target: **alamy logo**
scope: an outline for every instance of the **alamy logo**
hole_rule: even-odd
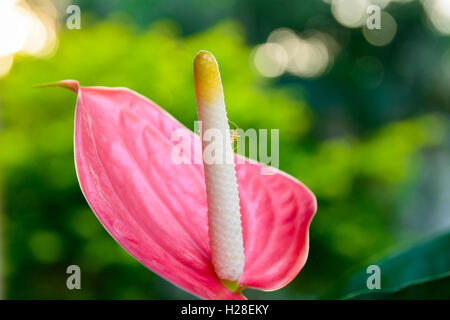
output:
[[[370,5],[369,7],[368,5],[366,12],[369,16],[366,22],[366,25],[369,30],[373,30],[375,29],[380,30],[381,28],[381,10],[379,6],[375,5]]]
[[[381,289],[381,271],[379,266],[377,265],[370,265],[367,269],[367,274],[370,274],[366,282],[367,287],[369,290],[380,289]]]
[[[71,265],[67,267],[66,272],[66,273],[71,275],[67,278],[66,285],[69,290],[77,289],[81,289],[81,270],[79,266],[77,265]]]
[[[69,15],[66,20],[66,25],[68,29],[80,29],[81,27],[81,11],[79,6],[75,5],[71,5],[67,7],[66,12]]]

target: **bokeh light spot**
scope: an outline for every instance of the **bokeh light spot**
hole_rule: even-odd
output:
[[[327,35],[315,30],[310,30],[301,35],[288,28],[281,28],[273,31],[269,36],[266,44],[275,45],[282,48],[286,54],[286,57],[283,56],[283,72],[286,71],[294,75],[305,78],[313,78],[322,75],[329,65],[332,59],[332,55],[328,47],[334,45],[334,39]],[[281,72],[281,68],[278,70]]]
[[[288,61],[288,57],[286,52],[284,48],[280,45],[275,43],[266,43],[256,47],[254,54],[254,64],[256,68],[263,76],[268,77],[276,77],[282,75],[286,69]]]
[[[344,26],[351,28],[356,28],[361,26],[365,23],[366,13],[367,8],[371,3],[367,0],[332,0],[331,7],[332,13],[335,18],[338,22]]]
[[[395,19],[388,13],[382,11],[380,21],[381,25],[381,29],[373,29],[371,30],[364,26],[362,31],[364,36],[369,43],[375,46],[384,46],[390,43],[394,38],[397,31],[397,25]]]
[[[12,64],[11,58],[14,59],[14,55],[18,53],[36,56],[43,56],[48,55],[53,52],[56,47],[57,40],[56,33],[56,19],[55,8],[51,2],[39,2],[38,11],[31,8],[26,1],[20,0],[2,0],[0,3],[0,57],[8,56],[7,60],[0,64],[0,77],[7,74]]]
[[[422,0],[424,6],[428,16],[434,27],[441,33],[445,35],[450,35],[450,0]]]

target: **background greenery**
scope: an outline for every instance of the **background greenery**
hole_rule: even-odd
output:
[[[76,95],[61,89],[31,89],[32,85],[74,78],[84,85],[125,86],[154,100],[188,127],[193,128],[196,112],[192,70],[193,57],[201,48],[213,52],[220,64],[229,116],[241,128],[280,128],[280,168],[304,182],[318,197],[318,211],[311,227],[310,256],[304,269],[290,285],[278,291],[266,293],[247,291],[248,298],[285,299],[355,297],[354,291],[368,299],[374,296],[357,288],[365,285],[365,268],[381,259],[391,265],[388,256],[398,257],[396,251],[412,245],[413,253],[387,269],[382,279],[388,292],[376,296],[387,298],[450,298],[448,273],[450,269],[448,233],[450,229],[449,206],[450,190],[448,116],[450,97],[445,61],[450,61],[450,40],[430,29],[419,1],[389,5],[386,10],[396,19],[398,30],[393,42],[383,47],[374,47],[367,42],[359,29],[348,29],[337,23],[330,12],[330,5],[317,0],[299,1],[241,0],[220,1],[192,0],[152,1],[75,1],[82,9],[82,29],[76,30],[60,29],[58,50],[49,58],[18,57],[9,75],[0,80],[0,146],[4,297],[13,299],[52,298],[161,299],[188,298],[192,297],[156,276],[129,256],[105,231],[90,210],[79,189],[73,163],[73,118]],[[312,17],[321,17],[321,23],[314,28],[338,34],[342,48],[331,67],[322,77],[307,80],[290,74],[268,80],[257,73],[251,62],[253,46],[265,41],[270,32],[282,26],[301,31],[310,28]],[[82,290],[67,290],[65,269],[70,264],[80,265],[82,272]],[[377,58],[383,65],[383,80],[376,86],[372,85],[379,75],[366,68],[357,68],[359,60],[368,56]],[[362,269],[360,276],[346,276]],[[389,282],[391,278],[405,281]]]

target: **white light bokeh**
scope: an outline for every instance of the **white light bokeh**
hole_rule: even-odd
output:
[[[382,9],[388,6],[391,1],[392,0],[371,0],[369,1],[371,5],[376,5],[380,7]]]
[[[360,9],[361,5],[362,5],[366,4],[366,8],[370,5],[377,5],[382,9],[386,8],[390,3],[398,2],[396,3],[405,3],[410,2],[415,0],[369,0],[365,1],[355,0],[342,0],[338,1],[334,0],[321,0],[324,2],[328,4],[333,4],[334,1],[336,3],[334,4],[337,8],[337,9],[341,10],[346,7],[353,6],[355,3]],[[357,7],[355,12],[359,12],[358,8]]]
[[[450,35],[450,0],[422,0],[422,2],[428,17],[431,22],[436,29],[436,30],[445,35]]]
[[[269,36],[266,43],[257,47],[253,58],[256,69],[264,76],[269,77],[276,77],[281,75],[285,72],[304,78],[313,78],[318,77],[324,73],[333,60],[333,50],[330,49],[336,47],[336,41],[328,35],[315,31],[306,32],[304,35],[300,35],[288,28],[281,28],[273,31]]]
[[[333,15],[338,22],[344,26],[351,28],[355,28],[360,27],[365,24],[366,20],[367,12],[366,14],[367,7],[372,3],[368,0],[333,0],[331,3],[331,10]]]
[[[0,76],[6,75],[11,67],[15,54],[24,54],[36,56],[47,55],[54,51],[56,44],[56,10],[50,0],[42,0],[33,2],[40,11],[33,10],[24,0],[0,0],[0,58],[2,61]]]
[[[320,76],[327,68],[329,60],[328,50],[325,44],[320,40],[318,36],[311,36],[311,37],[303,39],[299,37],[296,44],[295,51],[292,57],[289,61],[288,70],[291,73],[304,78],[311,78]]]
[[[25,43],[27,36],[27,31],[30,27],[26,16],[26,11],[19,7],[12,1],[7,1],[5,2],[0,2],[0,56],[9,55],[19,51]]]
[[[331,10],[333,15],[338,22],[342,25],[349,28],[356,28],[361,27],[365,25],[369,16],[367,12],[367,8],[372,5],[376,5],[382,9],[386,8],[391,3],[406,3],[414,0],[322,0],[325,2],[331,4]],[[437,1],[450,2],[450,1],[446,0],[436,0]],[[428,0],[421,0],[427,2]],[[434,0],[429,0],[432,1],[436,1]]]
[[[255,66],[259,73],[266,77],[277,77],[281,75],[285,72],[287,66],[288,60],[288,56],[285,50],[281,45],[274,43],[265,43],[260,45],[255,49],[253,58]]]

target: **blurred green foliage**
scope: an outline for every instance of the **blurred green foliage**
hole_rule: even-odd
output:
[[[374,271],[366,268],[359,273],[353,275],[348,279],[344,279],[325,294],[324,298],[331,299],[393,299],[397,298],[418,299],[436,298],[443,299],[450,297],[450,288],[448,285],[450,278],[450,256],[447,252],[450,245],[450,231],[430,238],[407,249],[388,257],[374,263],[374,265],[379,267],[379,290],[369,289],[366,284],[366,280],[373,284],[374,279],[368,280],[369,275],[374,275]]]
[[[76,95],[60,89],[31,89],[32,85],[62,79],[77,79],[83,85],[125,86],[131,88],[153,99],[186,125],[193,128],[196,112],[192,70],[193,56],[206,44],[221,63],[230,117],[238,122],[241,127],[283,128],[282,143],[288,145],[300,139],[307,129],[309,122],[308,112],[303,102],[293,99],[286,90],[273,89],[248,68],[250,49],[244,44],[239,27],[231,22],[225,22],[203,33],[185,39],[179,38],[172,24],[165,22],[157,23],[145,33],[136,34],[129,28],[113,22],[105,22],[81,33],[62,33],[60,46],[55,56],[48,60],[24,59],[16,64],[13,71],[1,84],[3,127],[1,137],[2,149],[1,158],[4,186],[5,210],[7,214],[5,231],[7,254],[6,264],[7,296],[11,298],[54,297],[110,298],[151,298],[178,297],[166,294],[158,287],[168,287],[124,253],[102,228],[91,213],[78,188],[72,157],[73,117]],[[65,266],[78,263],[82,269],[86,290],[71,292],[65,288]],[[113,279],[135,277],[134,284],[148,283],[135,291],[107,277],[110,269],[119,269],[109,274]],[[42,281],[46,273],[52,276],[48,281]],[[158,285],[152,286],[153,277]]]
[[[203,48],[213,52],[220,64],[229,116],[240,128],[280,128],[280,168],[301,180],[317,195],[319,208],[311,228],[311,248],[309,260],[297,279],[284,289],[272,293],[247,292],[248,298],[314,298],[325,292],[338,277],[350,269],[367,262],[375,255],[390,251],[418,236],[401,228],[398,201],[424,168],[422,152],[439,146],[445,139],[448,121],[438,113],[428,112],[385,123],[364,135],[349,133],[328,137],[318,135],[323,124],[320,114],[308,103],[302,89],[293,85],[278,85],[258,75],[249,65],[251,51],[241,24],[226,20],[200,32],[184,36],[178,25],[166,20],[158,21],[143,30],[111,18],[105,21],[84,23],[82,29],[61,32],[59,48],[52,58],[38,60],[22,57],[15,64],[11,73],[0,82],[1,113],[0,151],[5,253],[4,266],[7,298],[62,298],[167,299],[191,297],[153,274],[124,252],[100,225],[84,200],[77,183],[73,161],[73,117],[76,97],[73,93],[59,89],[32,89],[31,86],[65,79],[76,79],[84,86],[119,86],[128,87],[150,98],[191,129],[196,118],[192,65],[195,53]],[[82,290],[69,291],[66,287],[66,266],[78,264],[82,271]]]

